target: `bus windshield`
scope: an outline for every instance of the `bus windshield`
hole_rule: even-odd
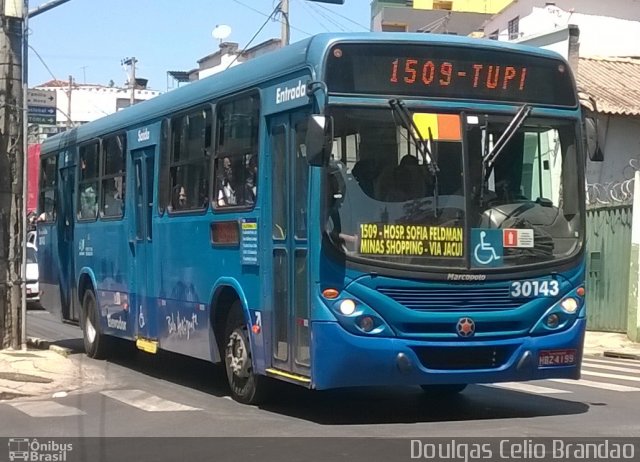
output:
[[[332,159],[327,170],[327,190],[326,232],[332,244],[350,258],[383,261],[386,265],[457,269],[527,265],[564,259],[578,253],[583,237],[580,232],[582,219],[575,120],[533,118],[521,111],[516,124],[514,116],[476,114],[411,112],[412,124],[405,123],[390,109],[332,108],[335,134]],[[483,247],[493,245],[492,256],[486,258],[474,251],[481,238]]]

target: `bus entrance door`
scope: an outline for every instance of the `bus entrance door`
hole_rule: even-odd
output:
[[[309,168],[304,147],[304,141],[308,116],[307,112],[296,112],[288,114],[275,116],[270,122],[270,154],[272,210],[272,272],[273,278],[271,302],[273,321],[272,363],[277,374],[284,370],[289,373],[287,377],[306,384],[310,384],[310,332],[307,258],[308,250],[307,232]]]
[[[154,306],[151,299],[153,284],[152,220],[153,202],[154,155],[155,147],[142,148],[131,152],[134,173],[133,177],[133,219],[130,232],[129,245],[131,253],[132,271],[131,291],[133,295],[131,302],[132,319],[136,319],[136,342],[139,348],[154,353],[156,348],[157,332],[153,320],[155,319]]]

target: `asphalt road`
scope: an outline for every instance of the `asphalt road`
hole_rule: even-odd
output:
[[[318,392],[283,383],[276,384],[271,402],[259,407],[241,405],[230,399],[222,369],[205,362],[167,353],[152,356],[141,352],[109,361],[94,361],[80,353],[82,346],[79,327],[57,324],[46,311],[29,311],[28,335],[51,339],[78,352],[69,357],[81,367],[88,364],[100,368],[106,379],[99,387],[55,399],[48,397],[26,407],[18,402],[0,402],[0,436],[44,435],[52,437],[91,436],[191,436],[384,437],[397,438],[510,436],[515,437],[553,436],[576,437],[640,436],[640,362],[591,357],[586,358],[582,381],[544,381],[502,386],[471,386],[460,396],[445,400],[431,398],[417,388],[386,388],[341,390]]]

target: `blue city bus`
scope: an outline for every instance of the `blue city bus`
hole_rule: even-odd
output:
[[[585,328],[584,268],[585,224],[584,169],[588,146],[585,125],[570,67],[559,55],[545,50],[499,42],[430,34],[321,34],[50,138],[42,145],[38,234],[42,303],[64,321],[80,323],[88,356],[102,359],[112,352],[114,337],[129,340],[151,355],[161,349],[224,364],[233,398],[244,403],[258,403],[275,378],[314,389],[362,386],[416,385],[431,393],[458,393],[468,384],[558,378],[579,379]]]

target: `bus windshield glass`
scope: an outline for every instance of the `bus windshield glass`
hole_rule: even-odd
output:
[[[575,121],[522,116],[515,124],[513,116],[477,114],[411,112],[409,127],[391,110],[340,107],[330,110],[334,120],[335,134],[332,159],[327,169],[327,187],[326,233],[334,246],[351,258],[380,261],[392,266],[400,266],[459,269],[529,265],[565,259],[577,253],[582,243],[579,177]],[[494,257],[486,258],[474,251],[482,234],[482,245],[492,245]]]

